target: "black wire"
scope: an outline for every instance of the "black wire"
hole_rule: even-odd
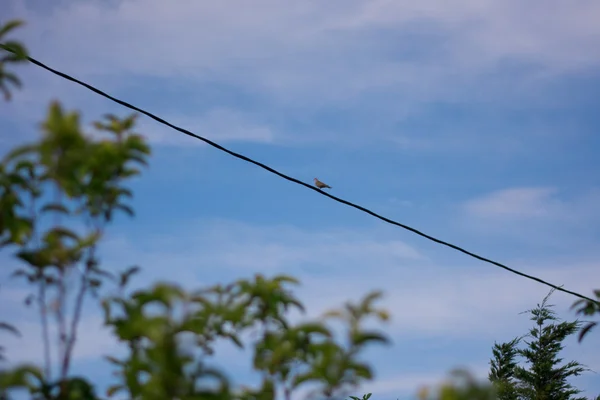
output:
[[[508,271],[523,277],[548,286],[554,289],[580,298],[598,304],[599,302],[588,297],[561,287],[543,280],[537,277],[518,271],[500,263],[473,253],[460,247],[436,238],[411,227],[382,216],[368,209],[332,195],[306,183],[282,173],[262,163],[228,149],[208,139],[176,126],[153,114],[112,96],[92,86],[73,77],[54,69],[31,57],[26,57],[30,62],[63,78],[83,86],[90,90],[123,106],[136,111],[149,117],[160,123],[165,125],[182,133],[200,140],[239,159],[243,160],[262,168],[282,178],[305,187],[331,199],[359,210],[388,223],[402,228],[434,242],[451,248],[481,261],[489,263]]]

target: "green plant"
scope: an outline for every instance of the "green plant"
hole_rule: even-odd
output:
[[[269,280],[258,274],[253,280],[240,280],[228,285],[219,285],[188,293],[177,285],[161,283],[150,289],[137,291],[130,296],[112,296],[103,301],[106,323],[121,341],[127,343],[129,354],[125,359],[107,358],[116,367],[120,382],[109,389],[109,396],[124,390],[130,399],[163,398],[194,398],[198,396],[215,398],[268,399],[281,392],[286,400],[301,386],[307,384],[318,385],[318,392],[329,397],[345,391],[372,377],[371,368],[357,360],[360,350],[372,342],[387,342],[380,333],[363,331],[360,327],[360,322],[371,315],[386,316],[382,311],[374,308],[372,304],[378,296],[370,295],[357,305],[347,304],[346,309],[357,310],[351,317],[343,312],[330,313],[345,320],[348,326],[348,336],[352,338],[349,348],[344,349],[335,339],[325,320],[292,325],[285,314],[292,308],[303,310],[303,306],[285,286],[298,284],[294,278],[279,275]],[[225,374],[207,365],[207,357],[213,353],[215,340],[229,340],[239,347],[244,347],[240,336],[247,331],[257,334],[257,339],[252,343],[254,368],[262,374],[262,385],[258,388],[232,389]],[[178,338],[184,334],[192,334],[195,346],[184,349]],[[213,385],[197,385],[208,378],[212,379]]]
[[[117,211],[134,213],[123,200],[132,195],[123,183],[139,173],[138,165],[145,165],[149,149],[140,136],[132,132],[135,121],[134,115],[123,119],[110,115],[93,125],[99,133],[109,133],[99,140],[83,131],[78,112],[66,112],[58,102],[52,102],[42,127],[44,134],[39,141],[15,149],[5,156],[0,164],[0,248],[17,248],[16,255],[24,264],[12,276],[23,278],[36,289],[25,301],[28,306],[37,305],[43,334],[44,360],[43,374],[28,368],[17,368],[12,376],[8,371],[2,371],[2,381],[10,386],[30,375],[37,377],[39,393],[52,394],[57,386],[54,382],[61,382],[61,399],[68,390],[82,390],[82,386],[68,377],[84,300],[89,293],[96,295],[106,280],[114,279],[111,273],[100,268],[97,253],[97,245],[106,227]],[[20,82],[15,75],[6,71],[5,63],[23,61],[27,51],[18,42],[2,42],[2,50],[10,49],[0,60],[0,86],[10,98],[5,81],[19,86]],[[50,348],[51,340],[49,326],[53,322],[58,326],[58,373],[53,375]],[[0,29],[0,37],[21,24],[13,20]],[[73,304],[67,304],[70,293],[74,294]]]
[[[490,362],[491,366],[490,372],[488,376],[489,380],[494,383],[498,393],[498,398],[504,400],[518,400],[517,385],[515,379],[515,370],[518,365],[516,358],[519,353],[517,347],[522,338],[520,337],[514,339],[509,342],[500,344],[494,342],[493,351],[493,357]]]
[[[564,348],[563,342],[568,337],[578,332],[581,324],[577,321],[559,321],[556,315],[548,301],[553,291],[551,291],[536,308],[527,311],[534,324],[526,337],[529,341],[525,340],[526,347],[520,348],[516,347],[522,339],[518,338],[506,343],[494,345],[494,357],[491,361],[491,371],[489,377],[498,390],[500,400],[525,399],[531,400],[540,399],[565,399],[583,400],[585,397],[575,397],[581,391],[567,382],[570,377],[579,375],[588,369],[576,361],[571,361],[563,364],[559,354]],[[522,366],[515,362],[516,355],[520,357],[528,366]]]
[[[21,82],[15,74],[6,70],[7,64],[27,62],[28,53],[24,46],[20,43],[16,41],[6,40],[5,36],[10,32],[24,23],[18,20],[13,20],[0,27],[0,49],[9,51],[2,51],[0,58],[0,90],[7,101],[11,99],[11,93],[7,84],[8,82],[17,88],[21,86]]]
[[[579,300],[575,302],[572,306],[572,308],[577,308],[577,314],[588,316],[592,316],[595,314],[600,314],[600,289],[596,289],[598,290],[594,290],[594,294],[598,300],[597,302],[588,301],[584,300]],[[588,321],[583,327],[580,331],[578,339],[580,343],[583,339],[598,323],[597,321]]]

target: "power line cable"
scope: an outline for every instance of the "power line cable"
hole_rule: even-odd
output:
[[[503,264],[464,249],[458,246],[436,238],[411,227],[378,214],[366,208],[335,196],[320,190],[306,183],[278,171],[262,163],[228,149],[208,139],[182,128],[172,124],[165,120],[151,113],[124,101],[116,98],[100,90],[93,86],[64,73],[54,69],[29,56],[27,56],[28,61],[52,73],[82,86],[127,108],[131,109],[149,117],[158,122],[182,133],[202,141],[236,158],[246,161],[270,172],[284,179],[303,186],[333,200],[359,210],[390,224],[400,227],[436,243],[446,246],[479,260],[496,266],[520,276],[537,282],[557,290],[600,305],[600,302],[586,296],[551,283],[534,276],[518,271]],[[11,51],[9,47],[5,50]]]

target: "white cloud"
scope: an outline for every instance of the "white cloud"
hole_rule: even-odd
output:
[[[218,142],[242,141],[247,142],[272,143],[275,139],[275,133],[267,126],[252,122],[249,118],[239,111],[220,108],[215,108],[202,113],[198,113],[198,116],[160,116],[174,125],[211,140]],[[145,136],[150,144],[156,145],[179,146],[191,146],[204,144],[205,143],[160,124],[144,116],[136,130]]]
[[[477,217],[492,218],[518,218],[553,217],[560,210],[562,205],[557,199],[553,197],[557,192],[557,188],[537,187],[523,187],[519,188],[513,188],[496,191],[484,196],[468,201],[465,206],[467,212]]]
[[[570,225],[584,224],[589,226],[590,222],[600,217],[600,190],[593,187],[583,192],[573,193],[562,191],[555,187],[515,187],[496,191],[471,199],[464,203],[463,208],[469,218],[478,218],[482,220],[494,220],[494,222],[502,221],[506,223],[529,221],[566,223]]]
[[[120,347],[103,325],[103,319],[99,314],[82,316],[79,326],[76,345],[73,352],[73,361],[95,361],[104,355],[113,354]],[[29,321],[22,320],[13,323],[21,333],[21,338],[10,335],[3,335],[2,344],[6,349],[6,358],[12,363],[31,362],[40,365],[43,361],[43,346],[41,326],[34,312],[28,312]],[[50,322],[49,329],[51,344],[51,355],[55,369],[59,364],[56,344],[57,334],[56,324]],[[4,299],[6,297],[0,294],[0,298]]]
[[[127,100],[131,100],[131,92],[140,90],[140,85],[168,85],[169,89],[153,94],[154,111],[187,129],[220,142],[241,141],[283,145],[316,145],[326,142],[341,146],[361,146],[372,143],[394,143],[400,149],[464,151],[464,143],[475,143],[478,149],[491,147],[511,151],[524,147],[520,137],[464,132],[399,133],[395,123],[423,111],[427,103],[472,101],[516,106],[554,103],[564,101],[562,96],[547,96],[541,88],[560,74],[590,69],[600,63],[600,52],[595,44],[600,31],[595,21],[600,12],[598,2],[580,0],[577,4],[554,1],[552,8],[540,0],[525,3],[517,1],[426,0],[418,3],[406,1],[362,0],[323,2],[312,0],[293,5],[277,1],[261,0],[248,4],[183,0],[171,6],[157,0],[121,0],[109,3],[65,1],[40,11],[16,0],[10,0],[10,14],[25,19],[29,25],[15,36],[23,38],[36,58]],[[8,120],[31,125],[42,118],[36,114],[52,96],[59,96],[68,106],[84,110],[84,117],[97,118],[97,110],[115,106],[100,97],[33,66],[22,77],[26,86],[2,114]],[[154,122],[142,122],[148,137],[154,144],[182,147],[201,144]],[[316,125],[314,117],[325,110],[344,110],[368,117],[344,130]],[[258,110],[232,99],[220,101],[219,92],[240,91],[247,98],[265,105]],[[188,105],[199,99],[210,101],[210,108],[170,110],[175,93]],[[534,24],[522,15],[531,15],[534,9],[538,23]]]
[[[363,392],[372,392],[374,398],[386,396],[411,395],[416,395],[418,389],[426,386],[434,390],[442,384],[450,380],[450,370],[457,368],[459,366],[454,366],[449,370],[443,370],[433,371],[429,373],[403,373],[377,380],[376,382],[364,385]],[[464,365],[460,368],[465,368],[477,380],[482,381],[486,379],[489,371],[489,366],[473,365]]]
[[[173,236],[170,232],[148,235],[143,251],[130,241],[122,238],[115,238],[107,244],[110,253],[140,256],[141,263],[153,269],[160,270],[160,261],[168,259],[185,269],[184,265],[218,265],[220,270],[224,270],[234,273],[247,273],[259,270],[271,273],[286,271],[297,271],[325,268],[329,273],[346,271],[348,266],[364,265],[379,269],[379,265],[386,265],[401,262],[422,262],[427,259],[413,247],[397,239],[385,238],[376,230],[368,233],[359,231],[339,229],[320,231],[307,231],[287,225],[279,225],[258,227],[230,220],[197,220],[182,228],[179,235]]]
[[[24,78],[24,88],[16,93],[14,100],[4,105],[0,113],[0,117],[6,121],[13,121],[24,128],[24,135],[4,136],[1,140],[9,146],[16,141],[22,141],[24,137],[32,139],[39,135],[39,124],[45,119],[50,101],[58,99],[63,109],[70,112],[79,110],[83,129],[91,133],[91,121],[98,121],[107,113],[112,113],[123,118],[133,112],[109,101],[78,86],[42,72],[37,71]],[[165,113],[155,112],[158,116],[175,125],[219,143],[232,142],[246,142],[273,143],[278,135],[266,124],[254,120],[253,116],[240,110],[221,107],[214,107],[207,109],[201,109],[193,113]],[[141,133],[151,145],[186,147],[202,145],[203,142],[172,129],[143,115],[139,114],[135,131]]]
[[[437,96],[446,96],[484,71],[493,69],[506,60],[516,60],[540,65],[553,73],[590,68],[600,63],[600,51],[595,44],[600,34],[596,21],[600,14],[600,5],[592,0],[572,2],[552,1],[552,6],[541,0],[526,3],[514,0],[504,2],[459,0],[450,1],[430,0],[419,2],[389,0],[332,2],[308,1],[293,5],[273,0],[261,0],[250,5],[226,1],[216,2],[180,1],[176,6],[155,0],[141,2],[131,0],[109,5],[102,2],[70,2],[43,15],[30,10],[22,3],[13,2],[14,13],[31,22],[26,37],[39,57],[83,75],[128,74],[191,78],[197,83],[223,81],[268,92],[280,101],[296,102],[307,95],[313,103],[350,101],[361,93],[380,89],[406,93],[406,105]],[[537,15],[535,25],[526,17],[533,12]]]
[[[465,260],[461,268],[439,259],[425,256],[417,249],[395,238],[395,233],[378,229],[315,231],[283,226],[253,226],[230,221],[194,221],[187,227],[178,226],[178,234],[174,236],[168,232],[148,236],[142,249],[129,240],[120,239],[107,246],[106,252],[123,266],[136,262],[144,268],[143,281],[164,278],[164,265],[169,265],[170,275],[190,286],[226,280],[259,272],[269,275],[280,273],[290,274],[301,279],[300,298],[304,300],[311,315],[315,315],[374,289],[382,289],[386,295],[382,304],[390,310],[394,318],[389,328],[394,335],[463,337],[472,335],[490,337],[510,330],[517,314],[541,299],[549,288],[488,265]],[[511,266],[573,290],[589,292],[589,283],[600,279],[596,261],[571,263],[568,267],[558,263],[513,261],[505,260]],[[562,305],[570,305],[571,297],[558,294]],[[116,264],[107,258],[106,263]]]
[[[386,295],[380,305],[392,312],[391,324],[382,326],[396,345],[415,340],[473,341],[504,341],[525,332],[529,325],[528,317],[517,314],[533,306],[549,291],[547,287],[483,264],[465,262],[464,266],[453,265],[440,259],[425,256],[417,249],[397,239],[395,232],[376,229],[354,230],[350,229],[306,230],[283,225],[271,226],[256,226],[225,220],[194,220],[184,225],[176,224],[177,233],[162,231],[160,227],[153,233],[138,235],[132,241],[120,235],[112,235],[101,251],[103,263],[108,266],[125,266],[135,263],[142,266],[142,272],[134,281],[136,287],[160,279],[175,281],[189,288],[251,276],[258,271],[270,277],[277,272],[299,277],[302,283],[297,293],[306,306],[310,317],[316,317],[326,310],[358,297],[373,289],[382,289]],[[450,368],[467,364],[472,367],[483,362],[466,355],[440,360],[432,373],[420,374],[412,352],[409,362],[396,367],[366,389],[375,393],[413,392],[419,384],[439,382]],[[514,267],[584,294],[590,292],[590,282],[600,281],[600,270],[598,260],[588,263],[572,262],[568,265],[514,262]],[[101,328],[98,314],[89,314],[83,321],[76,352],[76,361],[88,360],[119,350],[106,330]],[[33,321],[18,324],[27,334],[23,339],[6,342],[8,348],[28,348],[15,358],[10,352],[11,360],[33,360],[40,355],[39,329]],[[552,299],[560,315],[573,319],[574,313],[567,311],[574,298],[557,292]],[[247,364],[238,360],[230,365],[227,360],[235,351],[223,349],[223,355],[215,360],[227,370],[247,368]],[[23,295],[12,291],[0,290],[0,304],[12,307],[5,300]],[[576,360],[589,349],[586,344],[570,350]],[[599,368],[598,360],[589,357],[585,360],[591,368]],[[470,369],[478,374],[485,368]],[[389,351],[405,357],[392,347]]]
[[[600,35],[600,30],[595,22],[600,14],[600,5],[596,2],[587,0],[570,3],[559,1],[546,2],[536,1],[524,3],[517,1],[506,1],[499,3],[492,0],[475,1],[465,0],[429,0],[418,2],[378,0],[367,2],[363,2],[359,12],[340,17],[334,26],[344,29],[352,29],[374,27],[397,27],[416,21],[429,28],[436,27],[440,30],[449,30],[456,38],[452,40],[456,46],[449,50],[456,58],[459,63],[480,64],[498,62],[507,57],[521,58],[528,61],[539,62],[551,68],[576,68],[587,67],[600,61],[600,53],[597,48],[593,48],[595,39]],[[525,17],[535,11],[537,23],[532,24],[530,19]]]
[[[519,244],[545,248],[551,252],[561,251],[573,254],[587,251],[595,246],[594,242],[600,215],[600,192],[597,187],[578,192],[564,190],[554,187],[537,187],[516,187],[494,191],[471,199],[461,204],[462,212],[456,223],[470,232],[476,232],[479,236],[492,237],[508,239]]]

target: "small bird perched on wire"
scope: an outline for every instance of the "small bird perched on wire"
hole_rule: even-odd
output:
[[[323,182],[321,182],[318,178],[314,178],[314,183],[316,187],[320,189],[329,188],[331,189],[331,186],[328,185]]]

